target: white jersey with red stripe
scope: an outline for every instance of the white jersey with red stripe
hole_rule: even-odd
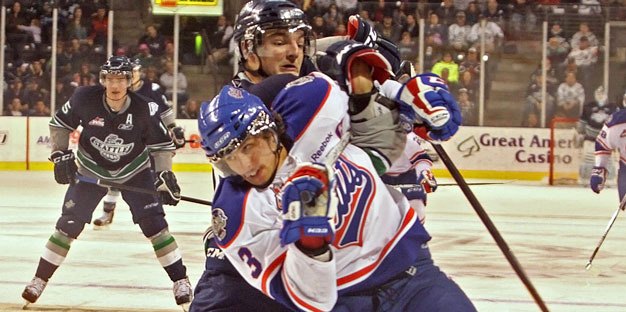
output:
[[[331,310],[339,296],[376,288],[401,273],[416,261],[418,249],[431,238],[419,222],[416,214],[401,193],[389,191],[377,174],[368,154],[360,148],[349,144],[334,165],[336,186],[339,202],[335,219],[335,236],[331,245],[332,259],[327,262],[316,260],[306,255],[294,245],[281,246],[279,236],[282,225],[278,190],[297,163],[304,161],[323,162],[349,126],[347,111],[347,97],[334,82],[322,75],[315,74],[295,81],[277,96],[272,108],[284,118],[288,135],[293,141],[288,157],[279,169],[273,185],[264,189],[252,188],[239,177],[227,177],[216,191],[213,208],[214,232],[219,245],[244,279],[270,297],[292,308],[302,310]]]
[[[626,110],[619,110],[611,115],[606,122],[596,139],[595,154],[595,166],[607,168],[608,164],[611,160],[611,154],[613,150],[617,150],[619,153],[621,163],[626,165]]]

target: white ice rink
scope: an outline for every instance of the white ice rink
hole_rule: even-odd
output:
[[[595,259],[592,270],[583,269],[619,202],[614,187],[598,195],[583,187],[553,187],[525,182],[471,187],[551,311],[626,311],[626,212],[618,218]],[[151,245],[132,222],[126,203],[119,203],[113,224],[106,230],[94,231],[90,224],[74,243],[64,263],[52,278],[39,301],[28,308],[33,311],[181,311],[174,303],[170,282],[154,255]],[[433,238],[430,244],[435,262],[461,285],[480,311],[539,311],[531,296],[457,186],[442,186],[429,199],[426,226]],[[47,239],[52,234],[66,187],[55,183],[52,172],[0,171],[0,311],[18,311],[22,307],[21,291],[33,275]],[[209,207],[182,201],[177,207],[165,206],[170,229],[181,248],[191,281],[195,285],[203,269],[202,231],[210,224]],[[210,176],[205,173],[176,173],[184,195],[210,200]],[[99,206],[94,215],[99,216],[101,211]]]

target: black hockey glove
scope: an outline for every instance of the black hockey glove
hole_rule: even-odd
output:
[[[183,148],[185,145],[185,137],[183,128],[179,126],[178,126],[171,128],[171,136],[174,143],[176,147],[176,149]]]
[[[49,160],[54,163],[54,176],[57,183],[62,184],[74,184],[75,180],[75,176],[78,168],[75,162],[75,158],[74,153],[70,150],[59,150],[52,153]]]
[[[383,55],[390,64],[394,73],[399,71],[401,64],[401,58],[399,50],[396,44],[381,36],[366,22],[358,15],[353,15],[349,17],[347,25],[348,38],[364,44],[369,47],[373,48]]]
[[[174,206],[177,205],[181,198],[180,192],[180,188],[178,184],[175,176],[173,172],[169,171],[162,171],[157,173],[157,178],[155,182],[155,186],[160,195],[161,200],[163,204],[172,205]]]

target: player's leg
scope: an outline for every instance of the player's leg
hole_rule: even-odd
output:
[[[174,284],[173,286],[175,299],[177,304],[182,305],[189,304],[192,299],[192,289],[186,273],[186,268],[183,263],[182,257],[176,241],[169,231],[163,208],[157,197],[153,195],[127,191],[122,191],[122,197],[129,206],[133,217],[133,222],[139,225],[143,233],[151,242],[158,260]],[[154,176],[150,170],[146,169],[125,183],[130,186],[149,189],[154,188]]]
[[[94,226],[99,227],[107,225],[112,223],[113,218],[117,202],[120,195],[120,191],[114,188],[109,188],[109,191],[103,199],[103,214],[98,218],[93,220]]]
[[[415,265],[404,272],[406,278],[400,279],[388,284],[380,289],[378,293],[378,298],[380,305],[378,310],[391,311],[417,311],[440,312],[446,311],[463,312],[473,312],[477,310],[462,289],[434,264],[427,246],[422,246],[420,256]]]
[[[56,224],[56,230],[47,241],[44,252],[39,261],[35,276],[32,280],[25,288],[21,296],[30,303],[34,303],[39,297],[43,291],[49,279],[66,258],[72,243],[80,234],[84,228],[85,224],[90,222],[92,215],[100,200],[106,192],[106,188],[92,184],[80,182],[69,186],[64,199],[62,209],[62,213]]]

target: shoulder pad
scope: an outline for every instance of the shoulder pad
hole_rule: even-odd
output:
[[[243,217],[242,213],[245,209],[246,201],[250,188],[243,184],[239,183],[234,179],[229,177],[224,179],[215,192],[212,211],[212,223],[215,236],[220,246],[227,246],[236,237],[243,222]]]
[[[607,121],[606,122],[606,126],[611,127],[618,124],[626,123],[626,109],[622,109],[622,110],[617,111],[611,115]]]

